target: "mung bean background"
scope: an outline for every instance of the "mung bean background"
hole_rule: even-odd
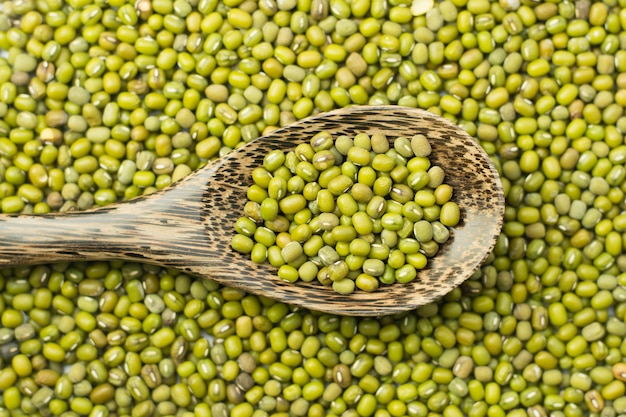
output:
[[[438,302],[399,316],[364,319],[318,314],[147,265],[120,262],[59,264],[0,271],[0,416],[220,416],[247,417],[279,416],[612,417],[626,414],[626,302],[625,211],[626,4],[623,0],[589,1],[468,0],[420,1],[396,0],[135,0],[16,0],[3,2],[0,17],[0,125],[0,210],[6,214],[82,210],[153,192],[263,133],[318,112],[355,104],[394,104],[419,107],[453,120],[477,139],[498,165],[507,197],[505,225],[492,256],[470,280]]]

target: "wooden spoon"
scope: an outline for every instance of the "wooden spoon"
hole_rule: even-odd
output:
[[[307,118],[258,139],[197,171],[166,189],[147,196],[88,211],[39,215],[0,215],[0,266],[10,266],[84,260],[122,260],[148,263],[175,269],[269,298],[315,310],[343,315],[376,316],[403,312],[431,302],[444,295],[470,277],[490,253],[501,230],[504,210],[503,190],[494,165],[476,141],[451,122],[425,111],[397,106],[361,107],[337,110]],[[277,277],[275,268],[268,264],[258,265],[230,248],[234,222],[241,216],[253,168],[260,166],[265,155],[273,149],[291,149],[325,129],[334,135],[383,132],[389,139],[421,133],[430,139],[432,150],[431,163],[444,167],[447,182],[454,188],[453,198],[461,209],[461,223],[452,230],[450,239],[412,283],[383,286],[373,293],[358,291],[347,297],[317,283],[285,283]]]

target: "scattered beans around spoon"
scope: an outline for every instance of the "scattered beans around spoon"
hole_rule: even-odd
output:
[[[476,141],[454,124],[440,117],[421,110],[396,106],[360,106],[337,110],[304,119],[262,137],[195,172],[169,187],[147,196],[89,211],[40,215],[0,215],[0,266],[10,266],[84,260],[121,260],[148,263],[178,270],[276,300],[310,309],[342,315],[377,316],[398,313],[427,304],[446,294],[471,276],[493,249],[503,223],[504,195],[494,164]],[[453,187],[453,197],[461,211],[461,222],[451,230],[451,238],[412,283],[383,286],[373,292],[360,291],[343,296],[315,282],[284,283],[277,275],[276,269],[268,264],[258,264],[231,249],[234,222],[241,216],[253,169],[261,165],[266,154],[275,149],[289,150],[306,141],[322,129],[336,135],[353,136],[357,133],[384,133],[391,141],[396,137],[422,134],[429,138],[432,147],[431,162],[445,168],[447,183]]]

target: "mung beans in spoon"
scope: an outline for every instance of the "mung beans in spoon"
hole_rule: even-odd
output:
[[[429,159],[432,149],[427,138],[420,133],[411,137],[397,137],[391,142],[383,133],[332,136],[328,131],[320,131],[312,136],[309,143],[302,143],[291,151],[273,150],[264,157],[263,166],[255,168],[252,173],[254,184],[247,189],[248,201],[244,207],[244,215],[237,220],[231,246],[240,253],[249,254],[253,261],[259,263],[267,261],[278,269],[278,277],[289,282],[316,280],[347,296],[357,290],[374,291],[381,285],[412,282],[427,265],[428,258],[436,256],[440,246],[448,241],[451,228],[460,222],[460,210],[452,198],[453,189],[445,181],[445,171],[439,165],[432,165]]]
[[[315,310],[345,315],[376,316],[397,313],[424,305],[444,295],[471,276],[489,254],[501,229],[504,206],[503,191],[494,165],[476,141],[449,121],[421,110],[396,106],[367,106],[342,109],[307,118],[264,136],[195,172],[172,186],[148,196],[94,210],[61,214],[0,216],[0,266],[6,266],[82,260],[121,260],[150,263],[178,270],[273,299]],[[252,171],[261,165],[269,152],[293,150],[322,130],[334,136],[383,135],[391,141],[399,137],[427,136],[432,149],[430,163],[444,168],[446,181],[454,191],[454,199],[460,210],[460,222],[450,229],[450,238],[411,282],[382,286],[374,291],[356,291],[350,294],[339,294],[330,287],[314,282],[286,282],[277,275],[277,268],[266,263],[258,264],[231,248],[235,222],[244,214],[248,190],[253,183]]]

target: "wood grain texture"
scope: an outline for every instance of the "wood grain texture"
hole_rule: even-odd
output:
[[[110,260],[117,259],[149,263],[176,269],[274,299],[312,309],[344,315],[377,316],[402,312],[434,301],[462,283],[481,265],[493,248],[502,226],[504,209],[504,195],[495,167],[476,141],[449,121],[424,111],[396,106],[360,106],[333,111],[302,120],[259,139],[194,173],[168,188],[148,196],[90,211],[42,215],[0,215],[0,266],[80,260]],[[261,165],[265,154],[272,149],[292,149],[298,144],[307,141],[322,129],[334,134],[382,133],[391,138],[423,134],[430,140],[433,151],[430,161],[445,168],[447,182],[454,188],[453,198],[461,209],[461,223],[451,231],[451,238],[412,283],[383,286],[374,293],[357,292],[348,296],[340,295],[316,283],[285,283],[276,276],[276,269],[268,265],[258,265],[230,249],[234,221],[241,216],[253,168]]]

